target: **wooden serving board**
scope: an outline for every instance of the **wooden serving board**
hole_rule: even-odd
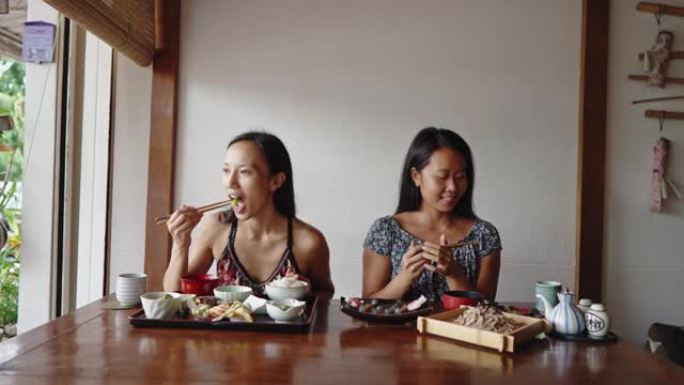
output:
[[[417,328],[420,333],[426,333],[470,343],[481,346],[498,350],[500,352],[514,352],[519,345],[529,340],[539,333],[548,331],[548,324],[544,320],[536,318],[509,313],[502,313],[519,323],[524,324],[509,335],[506,335],[466,326],[458,325],[453,322],[459,315],[467,310],[467,307],[462,307],[458,309],[451,310],[425,317],[418,317],[417,324]]]
[[[318,301],[318,297],[313,296],[306,299],[307,305],[303,315],[298,319],[290,321],[276,321],[272,319],[266,314],[253,314],[254,322],[251,323],[247,322],[224,320],[214,322],[207,319],[182,318],[166,319],[150,319],[146,318],[143,310],[138,311],[128,317],[130,324],[137,327],[160,328],[177,328],[200,329],[223,330],[268,331],[266,332],[287,332],[304,333],[308,332],[316,317]]]

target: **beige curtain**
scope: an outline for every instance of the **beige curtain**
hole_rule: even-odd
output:
[[[154,0],[43,0],[54,8],[128,57],[141,66],[147,66],[152,62],[154,51],[155,29],[155,9]]]

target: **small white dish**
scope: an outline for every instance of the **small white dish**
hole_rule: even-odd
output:
[[[214,289],[214,296],[220,299],[221,303],[231,303],[235,301],[243,302],[252,294],[252,290],[249,286],[229,285],[219,286]]]
[[[267,300],[253,295],[251,295],[242,303],[250,307],[252,314],[267,314],[266,307]]]
[[[266,302],[266,309],[269,316],[276,321],[291,321],[301,316],[305,310],[306,302],[293,299],[283,299],[281,300],[274,300]]]
[[[168,292],[148,292],[141,295],[140,297],[146,318],[151,319],[164,319],[173,318],[180,309],[182,302],[180,293]]]
[[[265,286],[265,292],[271,300],[298,299],[304,299],[309,291],[309,284],[305,281],[301,281],[305,283],[303,286],[297,287],[282,287],[276,286],[271,283],[267,283]]]

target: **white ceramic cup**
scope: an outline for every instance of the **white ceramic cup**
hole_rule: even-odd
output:
[[[139,273],[126,273],[117,275],[115,292],[117,301],[124,306],[140,304],[140,296],[147,291],[147,275]]]

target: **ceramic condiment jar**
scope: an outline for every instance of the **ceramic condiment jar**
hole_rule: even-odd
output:
[[[609,317],[606,311],[604,306],[600,303],[596,303],[591,305],[590,309],[585,315],[586,326],[589,333],[590,337],[595,338],[605,338],[608,332],[609,328]]]
[[[585,328],[585,322],[584,315],[574,303],[575,294],[570,291],[557,293],[559,303],[553,309],[547,299],[538,294],[536,298],[541,298],[545,306],[545,316],[556,332],[561,334],[572,335],[576,335],[582,333]]]
[[[592,300],[587,298],[583,298],[579,300],[578,307],[583,314],[586,314],[587,311],[591,309],[590,308],[592,304]]]

